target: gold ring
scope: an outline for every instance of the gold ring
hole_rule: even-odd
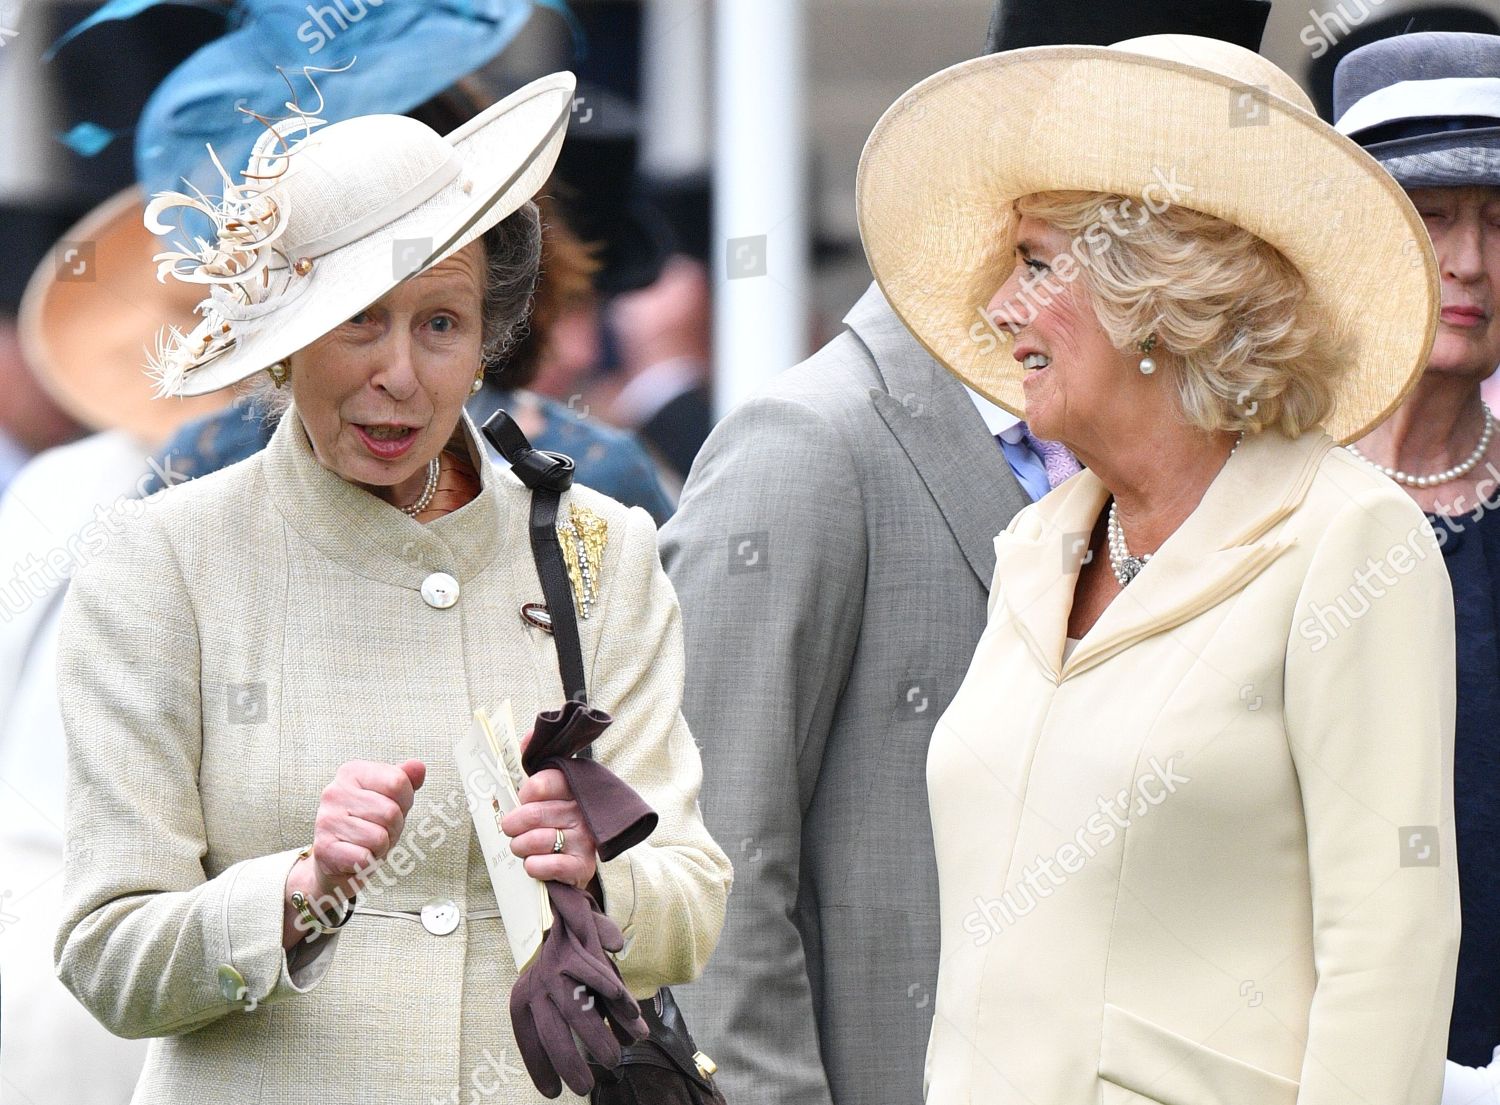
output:
[[[559,854],[564,851],[566,839],[564,831],[560,828],[555,828],[555,839],[552,850],[553,854]]]

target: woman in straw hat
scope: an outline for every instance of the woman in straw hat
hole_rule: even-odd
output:
[[[1342,449],[1399,404],[1425,361],[1435,324],[1436,279],[1421,222],[1395,184],[1370,158],[1317,119],[1297,85],[1254,53],[1206,39],[1166,35],[1113,46],[1028,49],[959,65],[916,86],[879,123],[861,160],[861,233],[877,280],[915,335],[959,376],[1072,449],[1089,468],[1019,514],[999,538],[989,622],[963,686],[935,729],[927,769],[940,881],[942,959],[927,1071],[931,1103],[1401,1105],[1438,1102],[1459,925],[1452,833],[1453,625],[1450,588],[1425,517],[1397,488]]]
[[[1500,1041],[1500,840],[1493,831],[1500,798],[1496,788],[1496,726],[1500,719],[1500,585],[1500,529],[1493,516],[1500,499],[1500,442],[1495,441],[1493,416],[1481,398],[1481,384],[1500,364],[1500,36],[1424,32],[1385,39],[1354,51],[1341,62],[1335,78],[1336,126],[1379,160],[1407,192],[1431,234],[1441,273],[1441,311],[1436,343],[1419,382],[1399,409],[1350,449],[1401,485],[1433,522],[1454,590],[1458,666],[1454,778],[1456,855],[1461,872],[1463,928],[1447,1052],[1450,1062],[1445,1101],[1496,1102],[1500,1062],[1491,1064]],[[1464,1067],[1492,1067],[1481,1074]]]
[[[136,1101],[299,1102],[311,1099],[541,1101],[517,1055],[506,1001],[519,970],[487,866],[506,862],[475,845],[469,774],[458,771],[454,746],[470,734],[474,710],[509,703],[521,723],[563,699],[556,653],[536,609],[543,596],[528,537],[530,493],[516,477],[491,465],[462,407],[491,355],[513,339],[536,281],[541,233],[530,197],[552,169],[571,108],[573,77],[558,73],[527,85],[444,138],[417,121],[384,114],[322,126],[304,116],[275,124],[221,204],[168,195],[147,207],[148,220],[173,203],[190,203],[217,223],[218,239],[164,259],[174,274],[209,286],[196,330],[169,335],[152,361],[162,392],[200,395],[265,371],[293,400],[269,447],[249,460],[146,501],[138,518],[76,576],[64,609],[58,680],[69,747],[66,907],[54,954],[62,980],[115,1033],[154,1037]],[[634,995],[695,977],[713,949],[731,872],[698,816],[699,756],[679,712],[682,662],[677,604],[657,561],[650,517],[577,486],[563,493],[559,514],[580,540],[572,582],[591,699],[619,722],[596,743],[598,759],[639,792],[660,817],[652,839],[607,862],[562,772],[537,771],[500,825],[530,876],[590,889],[604,909],[592,922]]]

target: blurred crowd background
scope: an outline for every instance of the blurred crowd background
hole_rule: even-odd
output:
[[[831,335],[868,281],[854,221],[855,168],[860,147],[884,108],[916,80],[973,55],[991,10],[984,0],[577,0],[537,6],[524,27],[482,71],[490,88],[504,92],[543,72],[570,67],[582,79],[569,145],[590,137],[588,155],[571,158],[562,220],[604,259],[601,271],[566,297],[538,352],[532,390],[641,437],[672,496],[718,414]],[[91,258],[53,251],[79,218],[134,181],[133,130],[141,107],[166,74],[225,29],[226,3],[163,4],[80,34],[49,59],[46,50],[100,6],[54,0],[0,0],[0,373],[0,490],[30,455],[105,426],[75,395],[89,387],[73,363],[37,365],[49,356],[19,340],[15,320],[23,289],[38,265],[55,265],[59,278],[88,280]],[[1273,13],[1265,53],[1302,81],[1326,109],[1336,60],[1349,49],[1421,19],[1423,29],[1497,30],[1500,0],[1428,3],[1403,0],[1283,0]],[[285,19],[327,28],[309,64],[341,63],[337,29],[367,11],[364,0],[282,4]]]
[[[580,239],[603,251],[604,268],[562,306],[538,356],[532,390],[640,436],[673,494],[718,413],[829,337],[868,281],[856,232],[853,196],[859,148],[885,106],[917,79],[971,56],[989,15],[990,0],[577,0],[566,7],[541,6],[484,71],[498,89],[565,66],[581,78],[569,145],[591,135],[588,156],[575,158],[565,217]],[[44,262],[86,280],[88,258],[52,255],[52,247],[78,219],[133,180],[132,129],[142,104],[170,69],[223,31],[223,13],[210,3],[149,6],[131,18],[80,35],[49,61],[45,49],[98,9],[99,4],[6,0],[0,8],[0,351],[0,490],[30,455],[98,428],[18,340],[15,316],[31,270]],[[1434,30],[1497,30],[1498,0],[1414,4],[1401,0],[1301,0],[1276,5],[1265,50],[1327,106],[1335,63],[1346,51],[1417,18]],[[338,55],[338,22],[361,15],[363,0],[288,5],[292,16],[317,16],[333,33],[320,65]]]

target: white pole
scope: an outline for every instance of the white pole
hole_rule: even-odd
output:
[[[23,5],[19,0],[0,0],[0,104],[6,107],[0,118],[0,197],[15,203],[54,195],[62,183],[59,177],[60,147],[53,137],[57,130],[53,66],[43,64],[39,57],[48,44],[40,39],[53,30],[48,6],[32,2]]]
[[[710,21],[707,5],[701,0],[645,0],[642,35],[642,60],[640,173],[650,178],[667,179],[704,171],[709,165],[710,133],[709,57]]]
[[[807,356],[809,284],[808,193],[806,186],[804,30],[800,0],[719,0],[715,7],[714,233],[711,258],[715,292],[714,387],[716,413],[722,416],[775,374]]]

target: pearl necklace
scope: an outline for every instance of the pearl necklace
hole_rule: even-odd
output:
[[[1433,475],[1417,476],[1379,464],[1367,457],[1353,444],[1345,446],[1353,455],[1390,478],[1406,486],[1425,488],[1431,487],[1455,480],[1473,471],[1484,457],[1493,436],[1495,421],[1487,405],[1483,405],[1484,425],[1478,445],[1463,462]]]
[[[439,459],[435,457],[429,463],[427,471],[427,480],[423,493],[413,504],[399,508],[407,515],[413,517],[425,510],[431,502],[437,488],[440,469]]]
[[[1138,557],[1130,554],[1122,528],[1118,522],[1116,501],[1111,498],[1107,524],[1107,541],[1112,571],[1122,588],[1128,585],[1152,558],[1153,554],[1147,553]],[[1225,464],[1233,455],[1245,436],[1242,430],[1226,458]]]
[[[1139,557],[1130,554],[1121,528],[1117,519],[1117,506],[1112,498],[1109,511],[1107,527],[1107,537],[1111,567],[1114,574],[1121,587],[1128,585],[1152,557],[1149,553]]]

